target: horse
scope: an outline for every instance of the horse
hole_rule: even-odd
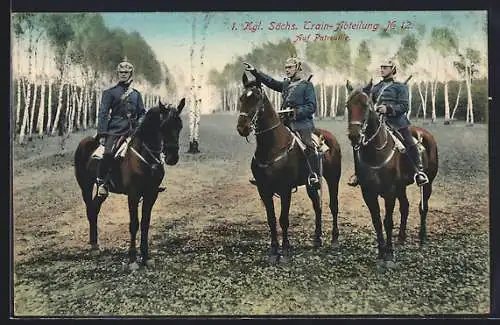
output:
[[[307,183],[308,172],[305,155],[297,142],[297,138],[292,133],[289,128],[285,126],[270,102],[259,81],[251,81],[243,74],[244,93],[239,97],[238,107],[239,115],[237,122],[237,131],[241,137],[248,137],[253,130],[256,138],[256,150],[251,162],[251,170],[256,182],[259,195],[264,204],[271,235],[271,242],[269,252],[269,262],[274,263],[281,259],[284,264],[291,259],[291,247],[288,236],[289,218],[289,211],[291,200],[292,190]],[[338,213],[338,189],[341,172],[341,151],[340,146],[333,134],[323,129],[315,129],[313,134],[323,139],[327,150],[323,153],[321,167],[322,175],[326,180],[329,191],[329,206],[333,219],[333,223],[331,244],[333,248],[339,247],[338,240],[339,232],[337,223]],[[312,202],[315,214],[314,248],[321,247],[322,241],[321,198],[317,191],[307,186],[307,193]],[[275,195],[279,196],[281,203],[281,214],[279,220],[282,231],[282,252],[280,257],[273,197]]]
[[[128,252],[131,269],[137,268],[136,257],[136,235],[139,227],[138,210],[138,204],[142,198],[141,234],[140,251],[143,265],[146,265],[149,259],[148,246],[148,234],[151,216],[151,211],[158,197],[159,187],[165,174],[163,164],[170,165],[176,165],[179,159],[179,134],[183,126],[180,115],[185,105],[185,101],[183,97],[176,108],[172,105],[165,106],[160,100],[158,105],[149,109],[146,113],[144,119],[131,135],[129,144],[122,159],[113,159],[110,175],[111,180],[109,189],[111,193],[127,195],[130,220],[129,228],[130,234],[130,244]],[[93,195],[93,190],[96,183],[96,174],[97,160],[92,157],[99,144],[96,137],[88,136],[79,142],[74,155],[75,174],[86,208],[86,213],[90,228],[89,235],[89,242],[92,251],[99,251],[97,227],[98,216],[102,205],[106,198]]]
[[[409,203],[405,189],[414,182],[413,178],[414,172],[410,159],[396,147],[396,143],[382,113],[379,117],[374,110],[372,101],[369,96],[372,85],[371,81],[365,87],[354,90],[349,81],[345,84],[349,94],[346,103],[348,115],[348,137],[353,147],[354,159],[359,161],[357,173],[363,198],[370,212],[378,243],[378,260],[392,266],[394,257],[392,237],[393,223],[393,215],[396,199],[399,203],[401,218],[400,227],[396,244],[403,245],[406,239],[406,229],[409,210]],[[410,126],[410,130],[420,148],[424,170],[428,177],[429,182],[421,187],[421,196],[419,205],[420,219],[420,226],[419,237],[421,246],[427,242],[426,220],[428,211],[428,202],[432,192],[432,184],[438,172],[438,150],[436,141],[432,134],[420,127]],[[386,242],[384,239],[378,199],[380,195],[385,201],[385,217],[383,223],[386,234]]]

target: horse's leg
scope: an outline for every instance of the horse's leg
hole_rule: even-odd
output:
[[[288,237],[289,217],[289,212],[291,200],[291,189],[280,193],[281,203],[281,211],[279,221],[282,231],[282,237],[283,235],[282,244],[282,261],[286,263],[291,256],[290,248],[291,249]]]
[[[378,247],[378,259],[383,259],[384,251],[385,244],[382,229],[382,224],[380,214],[380,208],[378,203],[377,194],[370,193],[368,190],[362,189],[362,193],[364,200],[368,207],[371,215],[372,223],[376,232]]]
[[[139,198],[137,195],[129,193],[128,198],[128,203],[130,219],[129,228],[130,236],[131,234],[130,240],[129,253],[128,251],[130,265],[131,269],[133,268],[137,268],[136,261],[136,257],[137,253],[136,248],[136,236],[138,229],[139,225],[138,216],[138,210]]]
[[[398,197],[401,217],[399,233],[398,234],[397,245],[403,245],[406,239],[406,235],[407,221],[409,213],[409,203],[406,192],[406,187],[403,187],[400,192],[400,194]]]
[[[146,265],[149,259],[148,248],[148,234],[150,225],[151,215],[151,211],[156,200],[158,196],[158,192],[155,188],[155,190],[149,193],[148,193],[143,196],[142,208],[141,227],[141,241],[140,248],[142,259],[142,264]]]
[[[315,213],[315,232],[313,244],[315,248],[321,247],[322,245],[322,223],[321,212],[322,214],[321,204],[319,196],[318,191],[310,188],[311,187],[306,186],[307,190],[307,193],[312,202],[314,211]]]
[[[100,197],[96,195],[94,198],[92,197],[93,187],[93,183],[91,182],[82,189],[82,194],[86,207],[86,211],[87,217],[89,224],[89,243],[91,246],[91,250],[99,250],[98,239],[98,229],[97,225],[98,217],[102,204],[106,199],[106,197]]]
[[[264,189],[258,188],[259,194],[265,206],[267,217],[267,219],[271,234],[271,244],[269,252],[269,262],[273,263],[277,262],[279,257],[278,252],[278,246],[277,231],[275,211],[274,208],[273,193],[268,192],[263,190]]]
[[[386,212],[384,220],[384,226],[386,234],[386,239],[387,237],[385,252],[384,261],[392,261],[394,256],[393,251],[392,235],[393,227],[393,213],[395,205],[396,197],[394,196],[389,196],[384,199],[385,205],[385,212]]]
[[[421,200],[419,204],[420,220],[421,221],[419,234],[420,240],[420,245],[424,245],[427,241],[426,218],[427,218],[428,206],[428,201],[432,193],[432,183],[428,183],[422,186],[424,188],[419,190],[423,190],[423,202],[421,198]]]
[[[338,182],[336,182],[332,179],[327,179],[327,181],[329,192],[329,206],[332,216],[333,223],[332,226],[332,237],[331,242],[332,248],[337,248],[339,245],[338,239],[339,235],[338,224]]]

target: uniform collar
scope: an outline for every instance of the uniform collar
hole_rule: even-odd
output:
[[[394,82],[394,78],[392,77],[388,77],[390,78],[385,78],[381,81],[386,82]]]

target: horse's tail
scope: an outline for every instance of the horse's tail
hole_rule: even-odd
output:
[[[86,185],[88,181],[88,174],[86,166],[89,158],[93,151],[98,147],[98,143],[94,137],[88,136],[81,141],[76,148],[74,156],[74,160],[75,176],[79,185],[83,189]]]
[[[427,131],[423,129],[420,130],[422,137],[422,143],[425,148],[428,160],[427,174],[430,180],[434,179],[437,174],[438,168],[438,152],[437,143],[433,135]]]
[[[341,166],[341,162],[342,158],[341,149],[340,145],[335,137],[331,132],[324,129],[319,129],[318,127],[315,131],[315,133],[319,136],[323,136],[325,142],[330,149],[331,161],[334,167],[338,172],[340,178]]]

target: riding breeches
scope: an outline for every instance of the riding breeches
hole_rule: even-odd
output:
[[[105,178],[110,166],[110,162],[112,161],[113,157],[113,147],[119,137],[120,136],[111,135],[107,135],[106,140],[104,145],[105,149],[103,154],[103,158],[100,160],[97,172],[97,176],[100,180]]]
[[[303,142],[306,146],[308,151],[310,150],[314,151],[315,146],[314,145],[312,139],[312,129],[300,129],[295,131],[300,134],[300,135]]]
[[[403,143],[406,148],[409,148],[415,145],[412,135],[408,127],[404,127],[397,130],[402,135],[403,139]]]

